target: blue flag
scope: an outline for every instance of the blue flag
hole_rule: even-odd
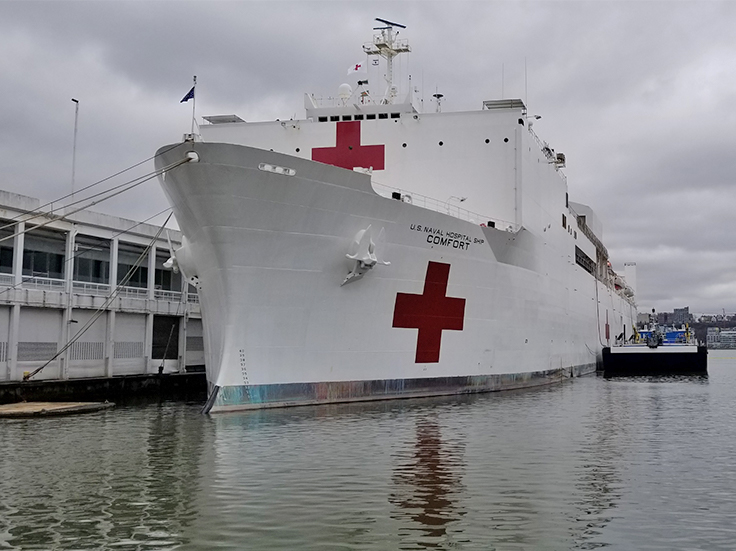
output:
[[[195,87],[193,86],[189,92],[184,96],[180,102],[181,103],[186,102],[191,99],[194,99]]]

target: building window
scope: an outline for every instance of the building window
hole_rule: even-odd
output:
[[[563,212],[562,217],[562,226],[563,228],[567,228],[566,220],[566,216]]]
[[[6,247],[2,246],[4,247],[0,247],[0,273],[12,273],[13,253],[13,249],[10,247]]]
[[[148,268],[143,266],[138,266],[132,273],[128,281],[125,286],[130,287],[147,288]],[[120,263],[118,265],[118,279],[117,283],[121,284],[123,280],[131,269],[133,268],[133,265]]]
[[[49,252],[25,250],[23,256],[23,275],[34,277],[44,277],[56,279],[64,279],[64,255]]]
[[[101,260],[86,258],[80,256],[75,259],[74,268],[74,281],[106,284],[109,280],[109,262]]]

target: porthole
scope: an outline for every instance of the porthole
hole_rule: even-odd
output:
[[[486,144],[489,144],[490,143],[490,139],[486,138],[485,141]]]
[[[300,147],[299,149],[298,146],[295,150],[298,154],[300,151]]]
[[[504,142],[507,143],[509,142],[509,139],[508,138],[504,138]]]
[[[443,146],[443,141],[439,141],[439,146]]]
[[[402,147],[405,148],[407,147],[407,143],[404,143],[403,142]]]

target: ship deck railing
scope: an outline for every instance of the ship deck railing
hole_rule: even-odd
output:
[[[453,197],[445,201],[434,198],[410,191],[372,181],[372,185],[375,192],[384,197],[389,199],[394,198],[394,193],[398,193],[401,201],[434,211],[449,215],[478,225],[491,225],[489,222],[497,229],[513,232],[519,231],[520,226],[515,223],[491,217],[462,208],[452,201]]]
[[[542,141],[532,129],[530,125],[527,129],[529,133],[536,142],[549,161],[556,169],[561,178],[567,186],[567,177],[566,175],[555,162],[555,159],[549,146],[546,142]]]

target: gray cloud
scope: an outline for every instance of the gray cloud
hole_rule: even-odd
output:
[[[732,158],[736,74],[731,69],[736,43],[732,27],[736,17],[736,3],[684,1],[383,2],[245,1],[240,2],[112,1],[0,1],[0,129],[1,188],[53,201],[70,190],[74,107],[71,97],[80,99],[76,186],[81,187],[151,156],[159,146],[180,140],[190,125],[191,104],[178,104],[198,75],[197,115],[235,113],[250,121],[303,116],[302,93],[329,95],[346,79],[345,68],[362,57],[361,44],[370,39],[374,16],[404,22],[414,50],[403,66],[427,98],[437,89],[445,95],[444,110],[477,109],[485,98],[520,97],[543,118],[534,126],[540,137],[567,154],[570,198],[593,206],[604,223],[604,237],[617,269],[626,261],[636,261],[639,269],[639,302],[642,310],[690,306],[691,311],[736,311],[736,253],[733,248],[736,162]],[[156,182],[149,182],[133,194],[99,206],[99,210],[142,220],[167,206]]]

